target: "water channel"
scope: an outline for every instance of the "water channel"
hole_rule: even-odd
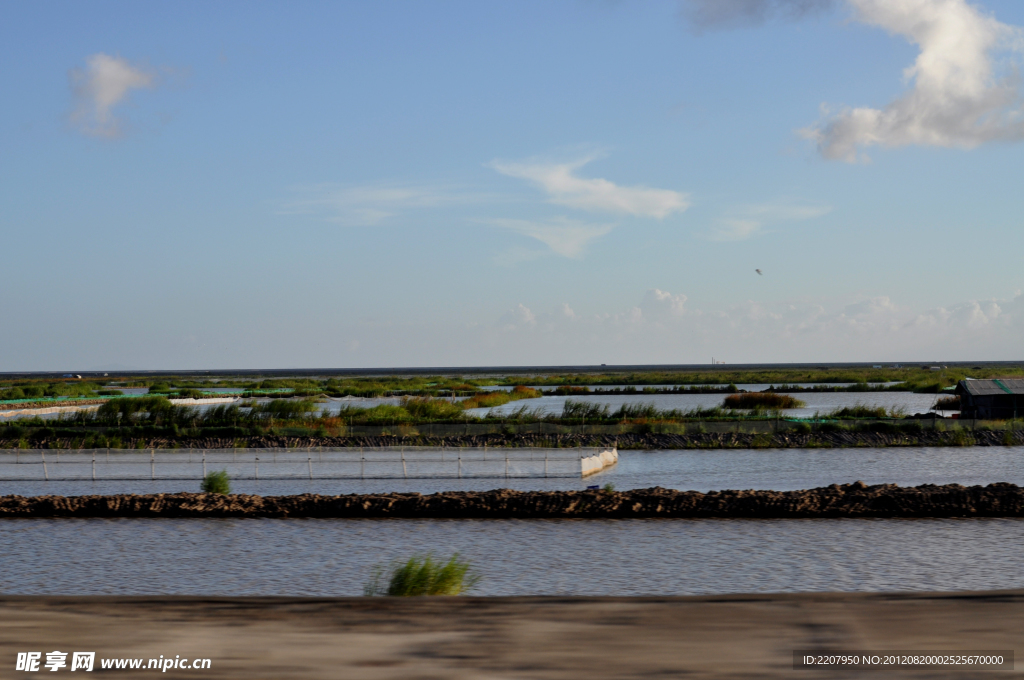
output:
[[[662,595],[748,592],[961,590],[1023,587],[1024,577],[1019,548],[1024,535],[1024,519],[830,520],[521,520],[32,519],[0,521],[0,591],[11,594],[359,595],[374,566],[432,550],[443,557],[457,551],[472,562],[483,577],[475,593],[483,595]],[[1013,482],[1024,486],[1024,447],[967,447],[955,448],[817,449],[622,452],[618,466],[588,479],[252,480],[236,480],[234,491],[267,495],[305,493],[431,492],[447,489],[570,489],[611,482],[621,489],[657,486],[702,490],[730,488],[795,489],[850,482],[917,484]],[[0,482],[0,494],[150,493],[197,490],[197,483],[179,480],[95,482]]]

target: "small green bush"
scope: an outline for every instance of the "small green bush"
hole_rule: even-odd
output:
[[[395,561],[387,570],[379,566],[375,568],[370,582],[364,589],[364,596],[455,596],[466,592],[476,585],[481,577],[473,572],[470,563],[459,559],[457,552],[447,562],[443,563],[434,559],[432,554],[428,554],[414,556],[405,562]]]
[[[230,487],[229,478],[226,470],[209,472],[204,478],[201,485],[202,492],[209,493],[230,494]]]

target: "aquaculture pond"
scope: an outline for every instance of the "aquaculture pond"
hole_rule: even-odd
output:
[[[709,408],[723,405],[724,394],[641,394],[546,396],[534,399],[511,402],[491,409],[472,409],[469,414],[482,416],[490,412],[495,415],[507,414],[523,407],[549,414],[560,414],[567,400],[578,401],[608,406],[613,412],[624,404],[654,404],[658,409],[688,411],[698,408]],[[939,395],[904,392],[799,392],[790,395],[806,403],[805,407],[784,410],[783,414],[789,417],[811,417],[841,408],[862,405],[874,408],[901,409],[909,415],[929,412]]]
[[[360,596],[376,565],[430,551],[444,556],[458,551],[482,576],[475,592],[482,595],[676,595],[751,592],[820,591],[923,591],[1019,588],[1024,577],[1019,548],[1024,535],[1024,519],[906,520],[401,520],[223,519],[36,519],[0,521],[0,590],[6,594],[117,595],[150,594]]]
[[[894,483],[903,486],[958,483],[968,485],[1008,482],[1024,486],[1024,447],[912,447],[808,449],[747,449],[620,451],[617,465],[590,477],[504,477],[502,464],[491,465],[493,477],[466,479],[309,479],[307,473],[311,469],[316,477],[325,469],[316,464],[316,451],[277,452],[279,469],[275,469],[275,453],[271,450],[249,450],[246,463],[208,463],[208,469],[237,470],[249,478],[231,481],[235,492],[267,495],[405,492],[431,493],[450,490],[488,490],[498,488],[525,490],[569,490],[610,483],[621,490],[659,486],[684,490],[758,489],[795,490],[861,481],[870,484]],[[162,454],[182,456],[181,470],[190,470],[194,478],[150,481],[151,466],[136,463],[127,472],[137,480],[89,481],[90,466],[74,463],[74,471],[88,479],[80,481],[42,481],[43,472],[39,463],[0,464],[0,495],[68,495],[197,491],[203,468],[201,452],[182,451]],[[282,472],[296,477],[284,480],[253,479],[252,452],[260,452],[260,470],[264,477]],[[47,452],[48,474],[62,477],[55,452]],[[444,470],[451,474],[454,449],[448,449]],[[492,458],[501,459],[501,449],[492,449]],[[232,452],[221,450],[218,455],[229,460]],[[429,466],[409,466],[410,470],[425,469]],[[411,449],[405,456],[410,460],[416,455]],[[358,466],[346,471],[358,475]],[[518,456],[529,451],[520,449],[514,452]],[[536,464],[530,470],[544,470]],[[191,455],[192,464],[183,462]]]

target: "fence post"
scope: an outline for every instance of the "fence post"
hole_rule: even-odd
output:
[[[45,452],[41,452],[42,463],[44,474],[45,481],[48,481],[48,473],[46,465],[45,456]]]
[[[309,471],[309,479],[312,480],[313,478],[311,463],[311,457],[308,457],[307,459]]]
[[[548,474],[548,452],[546,448],[545,450],[544,467],[544,477],[547,478]]]
[[[255,478],[258,482],[259,477],[258,476],[259,470],[258,466],[259,460],[258,456],[255,456]]]
[[[360,476],[361,480],[365,480],[364,467],[364,463],[365,461],[363,451],[363,447],[360,447],[359,452],[360,450]]]
[[[404,445],[401,449],[401,456],[403,468],[403,475],[405,479],[408,479],[406,464],[406,462],[404,456]]]
[[[155,450],[151,448],[151,480],[155,480]]]
[[[203,466],[203,475],[204,479],[205,479],[207,475],[206,458],[206,452],[204,449],[203,454],[203,460],[202,458]]]
[[[95,475],[96,470],[95,451],[93,451],[92,456],[92,481],[95,482],[96,478],[96,473]]]
[[[462,477],[461,454],[461,447],[460,447],[457,454],[458,460],[458,478],[461,479]]]
[[[505,478],[507,479],[509,476],[509,460],[508,453],[506,450],[505,455]]]

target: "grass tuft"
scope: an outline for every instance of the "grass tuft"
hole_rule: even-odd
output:
[[[209,472],[204,478],[201,485],[201,491],[208,493],[215,493],[225,495],[230,493],[230,484],[228,475],[226,470]]]
[[[446,562],[436,561],[431,553],[413,556],[405,562],[394,561],[387,570],[379,566],[375,568],[370,582],[364,589],[364,595],[401,597],[418,596],[454,596],[462,594],[474,587],[481,577],[474,573],[469,561],[460,560],[457,552]]]

